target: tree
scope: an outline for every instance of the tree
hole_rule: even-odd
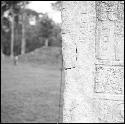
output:
[[[21,8],[18,14],[15,15],[14,22],[14,42],[13,47],[14,55],[18,55],[21,54],[22,34],[22,15],[24,11],[26,15],[25,20],[25,52],[29,52],[35,50],[33,49],[39,48],[46,44],[46,46],[61,46],[61,29],[60,25],[56,23],[45,14],[41,13],[37,13],[36,11],[24,8],[26,9],[24,10]],[[2,49],[5,55],[10,55],[10,49],[11,41],[10,43],[11,35],[11,25],[8,17],[2,19],[3,22],[2,27],[2,32],[1,30],[2,36],[1,34],[2,42]],[[36,22],[33,26],[30,22],[30,21],[33,17],[34,18]],[[43,15],[40,18],[39,14]],[[42,25],[41,23],[42,21]]]
[[[8,19],[9,18],[3,17],[1,21],[1,25],[2,23],[1,28],[1,57],[4,58],[4,54],[10,54],[10,37],[11,39],[10,34],[11,32],[9,23],[10,23]]]
[[[62,2],[60,1],[56,1],[56,2],[51,4],[53,9],[58,10],[56,11],[61,11],[62,6]]]
[[[2,1],[1,4],[1,12],[2,10],[1,14],[2,12],[1,16],[3,17],[3,16],[6,11],[9,11],[9,15],[11,23],[11,57],[15,56],[14,55],[13,48],[14,50],[14,32],[15,18],[16,16],[18,19],[18,16],[23,5],[23,2],[25,1]]]
[[[27,37],[26,34],[27,30],[30,26],[29,22],[30,20],[29,19],[33,17],[38,18],[38,13],[35,11],[30,9],[26,9],[25,6],[26,3],[24,1],[24,5],[22,11],[22,39],[21,50],[21,54],[24,54],[26,51],[26,41]],[[35,31],[34,33],[36,33]]]
[[[61,12],[62,6],[62,1],[56,1],[56,2],[51,4],[53,9],[57,11]],[[61,42],[62,42],[61,32],[61,28],[60,24],[57,24],[56,27],[58,29],[57,38],[58,41]],[[60,44],[61,44],[62,43],[60,43]]]
[[[9,10],[9,14],[11,15],[11,55],[13,58],[13,51],[14,37],[14,10],[16,10],[16,7],[18,6],[16,6],[18,2],[16,1],[2,1],[1,4],[1,9],[2,13],[1,15],[3,18],[4,13],[8,10]]]
[[[50,38],[51,42],[49,43],[52,45],[61,46],[61,40],[62,42],[61,33],[61,26],[58,24],[54,23],[53,25],[53,29],[52,34]]]
[[[53,31],[53,23],[52,19],[49,18],[48,15],[46,15],[42,17],[40,22],[39,33],[39,37],[43,37],[45,40],[45,45],[47,48],[48,44],[48,40],[51,35],[52,35]]]
[[[25,24],[26,26],[25,21],[26,16],[25,11],[25,0],[23,3],[23,7],[22,20],[22,37],[21,50],[21,54],[24,54],[25,52]]]

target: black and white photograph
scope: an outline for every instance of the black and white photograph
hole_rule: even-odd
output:
[[[1,123],[77,123],[124,123],[124,1],[1,1]]]

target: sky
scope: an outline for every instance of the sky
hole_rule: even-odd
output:
[[[61,23],[61,12],[57,11],[53,9],[52,10],[51,3],[55,3],[57,1],[29,1],[31,2],[27,5],[27,9],[28,8],[35,10],[37,12],[48,13],[48,16],[53,19],[56,23]]]

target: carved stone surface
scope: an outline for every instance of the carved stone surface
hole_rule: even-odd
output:
[[[76,61],[76,46],[71,39],[69,35],[64,36],[63,34],[63,38],[62,38],[64,42],[63,43],[63,49],[62,47],[63,53],[66,53],[64,54],[63,55],[64,63],[63,63],[65,68],[70,68],[75,67]],[[68,43],[67,41],[68,39]]]
[[[124,23],[122,22],[115,22],[115,34],[120,35],[124,35]]]
[[[91,71],[94,67],[93,58],[94,60],[95,46],[94,48],[95,42],[95,33],[96,17],[95,6],[95,2],[89,1],[63,1],[62,19],[63,21],[62,26],[63,32],[62,36],[63,40],[63,47],[62,45],[64,59],[65,63],[65,82],[64,97],[63,118],[63,122],[65,123],[84,122],[97,122],[96,117],[95,117],[91,107],[90,101],[93,99],[89,96],[92,96],[93,90],[93,84],[92,80],[94,77]],[[87,78],[90,77],[92,78]],[[89,97],[86,96],[88,95]]]
[[[124,21],[124,1],[119,1],[117,12],[117,17],[119,21]]]
[[[124,2],[122,1],[96,1],[96,12],[97,24],[96,39],[97,47],[96,45],[97,58],[100,59],[105,60],[103,59],[110,60],[119,61],[123,61],[124,51],[124,47],[123,49],[124,43],[124,8]]]
[[[97,19],[100,21],[104,21],[108,20],[113,21],[123,21],[124,19],[124,3],[121,1],[96,1],[96,5],[97,15]]]
[[[86,123],[115,122],[123,122],[124,114],[123,100],[122,96],[124,95],[124,81],[123,83],[124,77],[123,56],[123,49],[124,41],[123,43],[124,35],[124,31],[123,27],[124,23],[124,17],[123,13],[124,9],[124,1],[96,1],[98,2],[92,1],[63,1],[62,14],[62,38],[63,42],[62,46],[64,62],[65,72],[65,84],[64,95],[63,118],[63,122],[66,123],[82,122],[83,123],[88,122]]]
[[[102,122],[105,123],[123,123],[124,121],[124,103],[121,101],[104,100],[99,99],[97,100],[96,98],[93,103],[94,110],[97,116],[100,123]]]
[[[116,51],[116,60],[119,61],[124,61],[124,36],[122,35],[115,35]]]
[[[115,39],[115,43],[116,45],[115,44],[116,54],[116,60],[119,61],[123,61],[124,59],[124,23],[122,22],[116,22],[115,25],[115,35],[114,33]]]
[[[100,65],[96,65],[96,70],[95,85],[95,92],[98,93],[103,93],[118,94],[123,94],[124,90],[123,87],[124,89],[124,68],[119,66],[110,66]]]
[[[105,21],[101,22],[96,23],[98,24],[97,29],[96,42],[97,46],[95,47],[97,47],[96,51],[98,55],[98,58],[101,59],[111,60],[115,60],[115,51],[114,46],[115,46],[114,42],[115,38],[114,36],[115,26],[114,22],[108,21]]]

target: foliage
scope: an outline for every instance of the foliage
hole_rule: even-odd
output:
[[[42,47],[44,45],[45,39],[48,39],[49,41],[49,46],[61,46],[61,30],[60,25],[55,23],[52,19],[49,18],[47,14],[43,14],[43,16],[41,17],[39,17],[37,12],[34,11],[29,9],[25,9],[26,16],[25,20],[26,26],[26,32],[25,36],[26,40],[26,52],[30,52],[37,48]],[[2,22],[4,26],[5,27],[0,29],[2,29],[1,32],[2,36],[1,39],[2,43],[2,47],[4,54],[9,55],[10,55],[10,43],[11,35],[10,22],[9,18],[4,17],[2,20]],[[21,48],[22,30],[22,24],[19,20],[15,22],[14,33],[14,54],[17,55],[21,53]],[[29,19],[33,17],[35,16],[37,21],[35,25],[32,25],[28,22],[31,20]],[[6,32],[5,28],[8,29]],[[18,16],[19,18],[19,14],[20,14],[19,12]],[[22,12],[22,10],[19,11]]]
[[[18,30],[18,27],[14,27],[19,25],[15,25],[15,23],[18,23],[20,15],[20,11],[22,7],[23,5],[24,7],[24,2],[27,3],[26,1],[1,1],[1,24],[2,30],[5,30],[7,29],[8,26],[7,25],[5,22],[4,17],[5,12],[8,12],[8,16],[7,18],[9,22],[9,27],[8,29],[10,30],[10,24],[11,22],[10,21],[14,22],[12,24],[14,25],[11,25],[12,28],[11,29],[14,28],[15,29],[17,28]],[[11,36],[8,40],[8,37],[3,33],[3,31],[1,32],[3,38],[2,39],[1,45],[2,47],[2,51],[4,51],[6,45],[4,44],[8,43],[4,41],[8,41],[8,42],[9,45],[10,46],[11,43],[11,46],[13,46],[12,44],[12,40],[14,42],[12,39],[12,38]],[[17,35],[16,36],[14,35],[16,30],[14,30],[14,32],[9,31],[11,32],[9,32],[9,37],[11,33],[15,40],[17,40]],[[19,48],[15,46],[17,44],[14,44],[14,45],[14,52],[16,47],[16,49]],[[10,51],[10,48],[9,46],[9,48],[9,50],[6,51]],[[14,18],[14,21],[11,19]],[[12,50],[13,48],[11,48],[11,49]],[[18,34],[20,33],[16,33]],[[5,40],[6,38],[7,40]],[[6,29],[5,28],[6,26]],[[5,32],[7,31],[4,31]],[[10,55],[10,52],[9,53]]]
[[[3,15],[6,11],[10,11],[10,15],[11,15],[11,11],[9,10],[13,9],[13,12],[16,14],[18,14],[22,6],[24,1],[1,1],[1,10],[2,14],[0,15]]]
[[[4,54],[9,55],[10,55],[10,31],[8,32],[3,31],[5,30],[1,30],[1,46]]]
[[[39,32],[38,30],[38,35],[41,40],[41,37],[44,41],[44,43],[47,38],[49,41],[49,46],[53,45],[56,46],[60,46],[61,42],[61,35],[60,37],[61,33],[60,35],[61,30],[60,26],[57,24],[51,19],[46,15],[44,15],[41,19],[39,23],[37,25]]]
[[[39,25],[39,37],[42,37],[46,39],[47,38],[48,39],[51,35],[53,32],[53,21],[46,15],[42,17],[40,21],[38,27]]]
[[[52,8],[58,11],[61,11],[62,4],[61,1],[57,1],[54,3],[52,3]]]

